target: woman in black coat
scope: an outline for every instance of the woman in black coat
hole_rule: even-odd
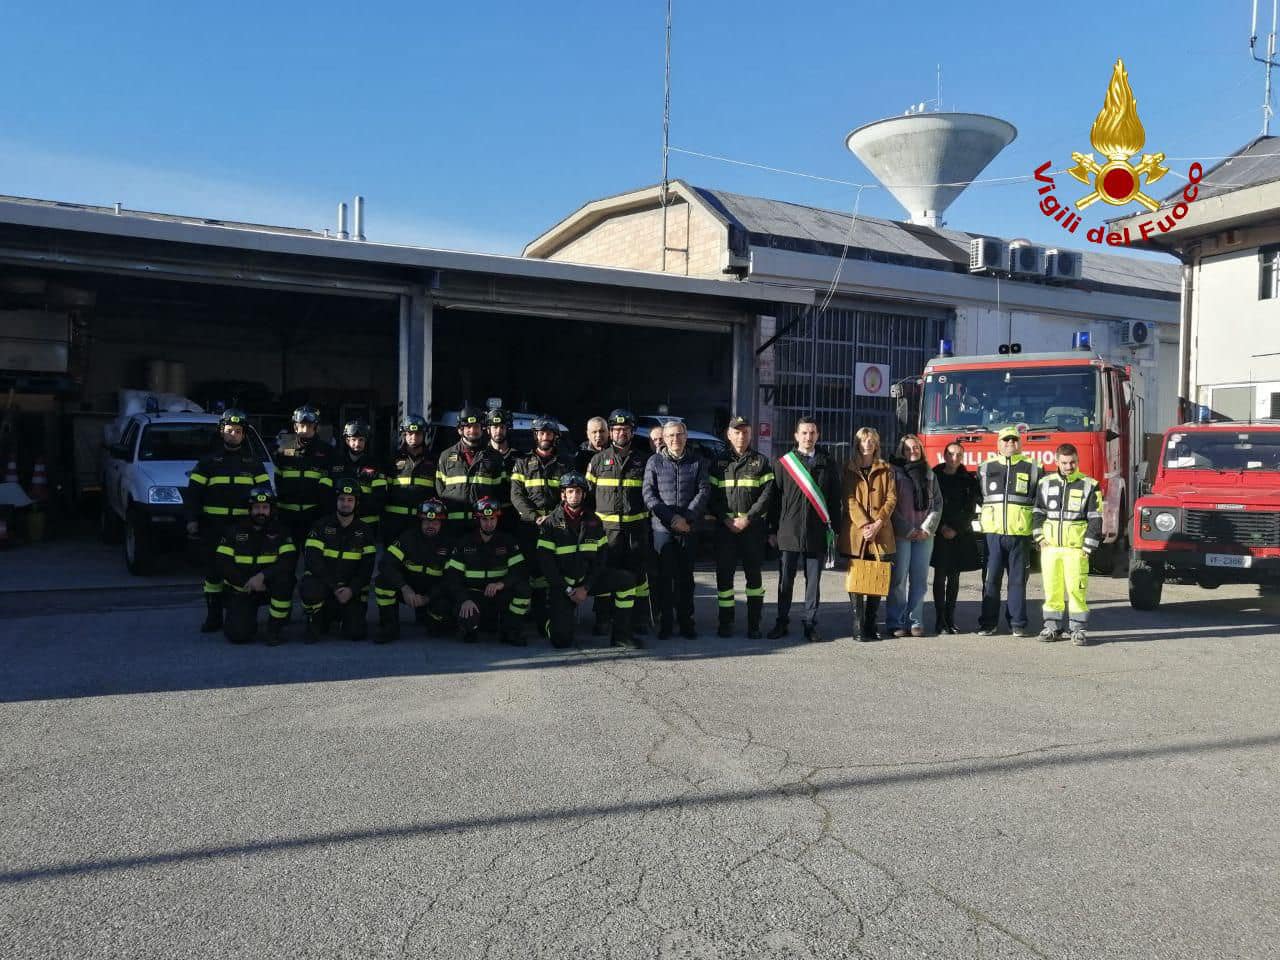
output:
[[[956,442],[945,447],[944,462],[934,468],[943,497],[942,516],[930,563],[934,570],[933,593],[937,633],[960,633],[953,621],[961,572],[980,569],[978,543],[971,526],[978,495],[977,476],[963,465],[963,448]]]

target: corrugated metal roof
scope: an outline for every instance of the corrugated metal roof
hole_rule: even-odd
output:
[[[957,272],[968,272],[970,240],[983,235],[859,215],[850,239],[851,213],[827,210],[794,203],[697,187],[691,188],[751,235],[751,244],[837,256],[847,240],[851,246],[847,257]],[[1082,249],[1083,285],[1125,289],[1136,293],[1180,294],[1180,265]]]
[[[1223,194],[1273,181],[1280,180],[1280,137],[1265,136],[1256,138],[1226,159],[1207,169],[1199,184],[1199,199]],[[1162,206],[1174,204],[1180,199],[1185,182],[1161,201]]]

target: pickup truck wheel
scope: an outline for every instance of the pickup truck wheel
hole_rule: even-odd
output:
[[[115,544],[120,542],[123,532],[123,523],[111,508],[109,499],[104,491],[101,495],[99,518],[99,536],[104,543]]]
[[[125,526],[123,545],[126,566],[129,572],[136,576],[143,576],[150,572],[155,551],[152,534],[149,523],[143,515],[135,511],[131,513]]]
[[[1163,573],[1147,563],[1136,563],[1129,572],[1129,597],[1131,605],[1134,609],[1148,611],[1157,609],[1161,601],[1163,582]]]

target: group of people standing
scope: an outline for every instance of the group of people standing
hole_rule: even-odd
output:
[[[594,633],[627,647],[656,625],[659,637],[696,637],[693,575],[698,536],[713,527],[719,636],[735,633],[735,571],[744,570],[748,638],[761,638],[764,595],[762,572],[768,547],[779,550],[779,590],[771,640],[788,635],[795,579],[802,571],[806,581],[801,625],[806,641],[819,642],[820,579],[839,553],[853,560],[890,564],[884,630],[894,636],[924,636],[924,601],[933,569],[934,633],[958,633],[956,611],[960,574],[986,565],[979,633],[995,633],[1000,618],[1002,579],[1009,577],[1007,615],[1014,635],[1026,635],[1025,576],[1034,540],[1047,564],[1044,639],[1059,639],[1066,595],[1071,599],[1070,636],[1085,644],[1087,557],[1100,538],[1101,500],[1096,482],[1078,472],[1074,447],[1058,447],[1059,472],[1043,479],[1012,428],[999,432],[1000,454],[970,473],[959,443],[948,444],[943,462],[931,468],[919,437],[906,435],[886,458],[876,429],[858,429],[853,454],[842,469],[819,444],[819,425],[807,416],[797,422],[794,448],[774,460],[752,447],[752,423],[738,415],[728,423],[726,451],[712,461],[691,450],[683,421],[668,421],[652,455],[633,444],[636,417],[622,408],[588,422],[587,439],[573,459],[560,449],[559,422],[542,416],[533,421],[534,450],[519,452],[508,444],[511,414],[465,406],[457,418],[458,442],[433,459],[425,419],[407,415],[400,423],[400,445],[385,466],[370,458],[366,423],[346,423],[339,449],[317,440],[318,410],[303,406],[275,457],[275,490],[244,442],[245,414],[227,410],[220,423],[222,447],[196,465],[186,499],[190,533],[204,544],[206,631],[224,629],[234,641],[253,636],[258,606],[268,606],[268,642],[278,642],[290,613],[299,555],[304,559],[298,591],[312,642],[336,619],[347,637],[362,638],[370,592],[378,608],[381,640],[399,636],[401,604],[431,630],[457,628],[470,641],[486,625],[517,644],[528,616],[557,647],[569,645],[580,605],[594,596]],[[878,640],[880,596],[850,591],[855,639]]]

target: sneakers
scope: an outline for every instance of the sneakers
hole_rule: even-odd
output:
[[[900,628],[895,628],[892,632],[892,636],[895,638],[901,638],[907,636],[908,632],[906,629]]]
[[[1025,627],[1018,627],[1016,626],[1012,628],[1012,635],[1017,638],[1025,638],[1031,635]]]
[[[1087,646],[1092,644],[1092,640],[1087,635],[1085,629],[1076,629],[1071,631],[1070,638],[1072,643],[1077,646]]]
[[[789,631],[789,625],[784,621],[778,621],[766,635],[768,639],[775,640],[783,637],[787,635]]]
[[[978,636],[995,636],[998,632],[998,627],[994,626],[988,627],[980,627],[975,631]]]
[[[922,627],[918,626],[913,626],[910,631],[910,635],[913,637],[923,637],[924,631]]]
[[[1041,642],[1055,642],[1062,639],[1061,633],[1055,628],[1049,625],[1045,625],[1038,635],[1036,639]]]

